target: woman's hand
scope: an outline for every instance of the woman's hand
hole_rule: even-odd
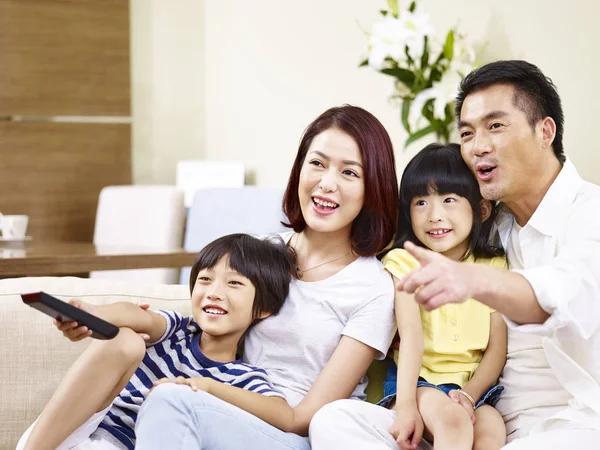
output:
[[[66,322],[62,322],[54,318],[54,324],[58,330],[62,332],[64,336],[73,342],[76,342],[91,336],[92,332],[87,326],[78,326],[77,321]],[[71,299],[66,302],[75,307],[93,315],[97,315],[97,310],[95,306],[78,299]]]
[[[411,402],[403,403],[401,402],[396,405],[397,412],[395,421],[389,430],[390,434],[394,437],[401,450],[416,450],[421,442],[424,426],[422,418],[417,407],[416,402]]]
[[[153,387],[150,392],[157,386],[161,384],[170,383],[189,386],[193,391],[203,391],[209,393],[209,389],[212,381],[210,378],[203,377],[189,378],[185,378],[180,376],[175,379],[163,378],[158,380],[153,383]]]

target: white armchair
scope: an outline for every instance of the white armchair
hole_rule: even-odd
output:
[[[280,232],[287,229],[280,223],[286,219],[282,209],[282,200],[284,191],[280,189],[251,186],[246,186],[239,188],[225,188],[201,189],[197,191],[188,214],[184,243],[184,248],[189,251],[199,251],[207,244],[217,238],[231,233],[247,233],[253,235],[259,235]],[[190,267],[181,270],[181,284],[189,284]]]
[[[97,211],[94,235],[94,243],[98,246],[107,246],[150,247],[162,249],[182,246],[185,217],[185,210],[183,202],[183,192],[174,186],[128,185],[105,187],[100,193]],[[90,278],[97,278],[119,280],[133,280],[156,284],[176,284],[179,277],[179,269],[158,268],[160,269],[145,269],[110,271],[99,271],[90,273]]]

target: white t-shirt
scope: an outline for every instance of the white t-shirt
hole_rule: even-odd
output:
[[[496,407],[503,417],[506,423],[509,440],[527,436],[533,427],[541,421],[557,413],[565,408],[571,396],[560,384],[549,363],[543,348],[542,336],[508,328],[508,342],[507,361],[499,382],[505,386],[505,390]],[[511,270],[522,270],[525,266],[521,248],[520,235],[522,228],[514,221],[510,234],[506,251]]]
[[[343,335],[353,338],[377,350],[381,359],[385,357],[396,329],[394,314],[394,286],[391,277],[385,272],[382,264],[374,257],[361,257],[324,281],[308,282],[293,279],[288,297],[278,315],[267,318],[251,329],[244,342],[244,361],[266,370],[274,387],[283,394],[290,405],[294,407],[301,402],[329,360]],[[365,376],[350,397],[364,400],[367,381]],[[282,233],[283,239],[287,242],[293,233]]]

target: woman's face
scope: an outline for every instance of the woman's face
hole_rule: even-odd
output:
[[[314,231],[323,232],[335,232],[343,230],[350,232],[352,223],[362,209],[364,202],[364,180],[365,172],[359,147],[353,138],[341,130],[334,128],[330,128],[314,137],[308,151],[301,169],[298,193],[302,213],[308,227]]]

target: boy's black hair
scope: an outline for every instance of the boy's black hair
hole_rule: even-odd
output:
[[[421,246],[425,246],[415,236],[410,215],[410,205],[415,197],[430,195],[432,191],[441,194],[455,194],[465,198],[469,201],[473,211],[473,224],[470,236],[470,243],[469,248],[463,259],[472,254],[476,258],[483,258],[503,255],[503,250],[490,245],[490,235],[497,212],[497,206],[492,202],[492,212],[486,221],[482,222],[481,202],[482,198],[477,181],[461,156],[460,145],[452,143],[445,145],[437,143],[428,145],[415,155],[407,165],[402,176],[399,193],[398,210],[398,231],[392,248],[402,248],[407,240]]]
[[[275,316],[280,310],[289,292],[289,287],[295,268],[295,259],[281,238],[275,235],[264,239],[259,239],[246,234],[231,234],[219,238],[205,246],[199,253],[191,270],[189,283],[190,293],[192,293],[200,270],[213,268],[223,256],[227,256],[230,268],[238,272],[251,281],[255,288],[255,296],[253,306],[253,324],[257,323],[259,316],[263,313],[269,313]]]
[[[467,75],[460,83],[455,110],[459,123],[462,106],[466,97],[470,94],[498,84],[505,84],[512,85],[515,89],[513,104],[525,113],[533,130],[538,121],[550,116],[556,124],[556,133],[552,145],[554,153],[561,164],[566,160],[563,147],[564,116],[560,97],[556,87],[550,78],[546,77],[538,67],[528,62],[520,60],[504,60],[490,63],[480,67]]]

